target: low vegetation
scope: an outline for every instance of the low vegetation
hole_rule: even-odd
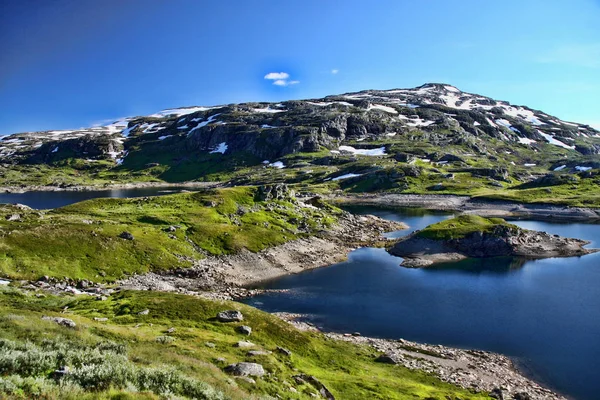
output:
[[[436,240],[443,240],[460,239],[476,232],[489,233],[499,226],[504,226],[519,229],[516,225],[510,224],[500,218],[486,218],[474,215],[462,215],[449,219],[430,225],[417,233],[416,236]]]
[[[27,210],[13,206],[0,206],[0,275],[17,279],[36,279],[45,275],[59,278],[86,279],[98,282],[111,281],[131,274],[190,266],[193,260],[212,255],[230,254],[245,249],[255,252],[301,237],[311,235],[335,223],[339,210],[331,207],[321,208],[299,206],[293,199],[282,198],[259,201],[256,187],[236,187],[154,197],[122,199],[95,199],[48,211]]]
[[[60,399],[100,398],[111,399],[143,398],[147,399],[168,398],[226,399],[272,398],[297,399],[309,398],[318,390],[309,383],[297,383],[292,376],[304,373],[315,377],[339,399],[484,399],[487,395],[471,393],[443,382],[432,376],[401,367],[374,362],[378,354],[371,348],[329,339],[319,333],[300,331],[271,315],[239,303],[213,301],[182,295],[153,292],[120,292],[103,301],[87,296],[55,296],[27,291],[12,287],[0,288],[0,397]],[[242,361],[260,363],[268,373],[252,382],[231,376],[224,372],[225,366]],[[238,309],[244,314],[244,321],[239,323],[220,323],[214,318],[217,313],[228,309]],[[55,315],[71,319],[78,325],[73,329],[40,318],[44,315]],[[248,350],[234,345],[241,340],[250,340],[254,345],[250,350],[265,350],[266,354],[250,356]],[[242,324],[251,326],[253,330],[250,338],[237,332],[237,327]],[[278,346],[289,349],[291,356],[276,351]],[[156,342],[158,337],[169,337],[173,340]],[[109,319],[101,322],[93,320],[100,317]],[[57,377],[57,371],[69,371]]]

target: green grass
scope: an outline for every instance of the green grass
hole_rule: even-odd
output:
[[[244,249],[256,252],[294,239],[311,235],[335,223],[339,210],[332,208],[303,208],[293,203],[281,201],[259,202],[254,200],[256,187],[237,187],[155,197],[120,199],[95,199],[48,211],[20,210],[12,206],[0,207],[0,275],[16,279],[36,279],[43,275],[100,281],[111,281],[132,274],[190,266],[192,260],[211,255],[232,254]],[[126,240],[119,237],[124,230],[133,234],[135,240]],[[7,221],[5,217],[16,213],[21,215],[20,221]],[[173,232],[167,231],[170,226],[179,227]]]
[[[377,354],[372,348],[329,339],[318,333],[300,331],[271,315],[239,303],[206,300],[189,296],[154,292],[121,292],[102,302],[89,297],[52,296],[38,297],[31,293],[12,288],[0,288],[0,338],[23,344],[29,342],[41,347],[45,339],[51,338],[70,349],[93,349],[106,342],[124,345],[127,360],[122,362],[138,369],[164,369],[166,364],[181,377],[200,382],[233,399],[244,399],[263,396],[280,396],[285,399],[307,399],[315,390],[311,385],[297,385],[291,376],[303,373],[315,376],[339,399],[487,399],[485,394],[474,394],[445,383],[430,375],[401,367],[374,362]],[[226,324],[215,321],[214,317],[219,311],[238,308],[244,315],[244,325],[252,326],[253,332],[248,339],[258,348],[274,352],[268,355],[253,357],[246,355],[247,350],[232,346],[245,338],[235,330],[241,323]],[[265,377],[256,379],[256,385],[232,378],[222,371],[227,364],[244,361],[261,363],[268,373]],[[129,394],[126,387],[114,386],[95,394],[100,398],[114,398],[126,394],[135,398],[156,398],[154,393]],[[79,325],[74,329],[61,327],[52,322],[40,320],[42,315],[56,315],[72,319]],[[291,358],[275,352],[277,346],[285,347],[292,352]],[[160,344],[156,338],[167,335],[176,339],[170,343]],[[107,317],[109,322],[95,322],[93,317]],[[47,377],[47,370],[33,375],[39,378]],[[138,311],[149,309],[149,315],[138,315]],[[165,333],[171,327],[177,329],[172,334]],[[290,392],[289,386],[295,386],[297,393]],[[215,343],[215,348],[206,346],[207,342]],[[62,312],[67,307],[68,313]]]
[[[428,226],[417,233],[417,236],[435,240],[443,240],[460,239],[476,232],[490,233],[499,226],[504,226],[519,229],[516,225],[510,224],[500,218],[486,218],[474,215],[461,215]]]

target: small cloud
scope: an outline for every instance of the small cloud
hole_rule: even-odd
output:
[[[331,74],[335,74],[334,75],[338,73],[340,71],[337,69],[332,69],[331,72]]]
[[[272,84],[278,86],[285,86],[294,85],[300,83],[300,81],[296,80],[288,80],[290,76],[288,73],[284,72],[270,72],[264,76],[264,79],[273,81]]]
[[[289,78],[289,74],[285,72],[273,72],[266,74],[264,77],[264,79],[271,80],[285,80]]]

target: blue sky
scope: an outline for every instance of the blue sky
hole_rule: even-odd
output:
[[[256,1],[70,0],[0,0],[0,134],[33,130],[77,128],[132,115],[145,115],[169,107],[308,98],[366,89],[386,89],[417,86],[427,82],[446,82],[468,91],[539,109],[567,120],[600,125],[600,0],[411,1],[397,0],[358,1],[350,0]],[[268,73],[284,73],[270,79],[264,79]]]

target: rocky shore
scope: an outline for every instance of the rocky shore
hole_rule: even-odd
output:
[[[336,340],[342,340],[362,345],[369,345],[381,353],[376,361],[400,366],[433,374],[446,382],[477,392],[485,391],[490,393],[490,397],[498,399],[565,400],[566,398],[544,387],[522,375],[510,358],[496,353],[474,350],[465,350],[439,345],[423,344],[402,339],[394,340],[364,337],[357,333],[341,333],[325,332],[326,336]],[[287,313],[274,313],[279,317],[301,330],[318,331],[323,330],[310,322],[310,316]]]
[[[599,251],[595,249],[588,249],[583,247],[591,242],[573,238],[566,238],[542,232],[528,230],[509,224],[497,224],[490,231],[476,231],[459,238],[443,239],[438,239],[427,237],[428,229],[418,231],[399,240],[388,250],[390,254],[404,258],[401,266],[412,267],[425,267],[436,263],[456,261],[470,257],[475,258],[508,256],[521,257],[532,259],[580,256]],[[436,225],[448,224],[447,221],[432,226],[433,229]],[[458,217],[459,221],[468,218]],[[441,233],[445,233],[441,228]]]
[[[79,185],[57,186],[34,185],[32,186],[10,186],[0,187],[0,193],[17,193],[36,192],[40,191],[47,192],[76,191],[100,191],[109,190],[132,189],[155,188],[175,188],[192,190],[204,188],[209,188],[223,186],[221,182],[190,182],[178,183],[156,182],[135,182],[131,183],[115,183],[96,185]]]
[[[357,194],[331,195],[327,198],[334,203],[342,204],[365,205],[388,207],[412,207],[438,211],[451,211],[477,215],[489,218],[493,217],[515,219],[534,219],[539,220],[596,222],[600,220],[600,209],[596,209],[544,204],[527,204],[504,201],[493,201],[468,197],[469,196],[439,195],[385,194],[364,194]]]
[[[135,276],[119,282],[120,287],[137,290],[175,291],[187,293],[217,293],[235,298],[247,297],[249,291],[244,288],[261,282],[279,277],[329,265],[345,260],[348,253],[358,247],[385,245],[389,240],[382,235],[387,232],[408,228],[405,224],[386,220],[370,215],[357,216],[345,212],[340,218],[337,225],[327,231],[320,232],[317,236],[299,239],[255,253],[246,250],[234,255],[215,256],[195,261],[193,267],[174,270],[163,273],[153,273]]]

